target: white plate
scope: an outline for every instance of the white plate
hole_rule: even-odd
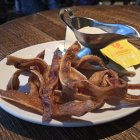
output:
[[[50,122],[42,123],[42,116],[32,113],[25,111],[1,99],[0,100],[0,107],[6,111],[7,112],[16,117],[24,120],[30,122],[43,125],[54,126],[74,127],[83,126],[95,125],[104,123],[119,119],[132,113],[139,109],[140,109],[140,107],[136,106],[130,106],[122,103],[122,104],[117,105],[116,109],[114,106],[112,106],[107,104],[106,103],[104,107],[93,113],[88,113],[85,115],[81,117],[79,117],[65,118],[60,121],[52,119]],[[23,49],[12,54],[12,55],[21,57],[26,58],[31,58],[35,56],[40,52],[45,49],[46,50],[45,59],[49,65],[51,62],[54,50],[58,47],[62,49],[64,45],[64,41],[53,41],[55,42],[51,42],[40,44]],[[0,89],[5,89],[9,79],[16,69],[12,66],[7,66],[6,63],[6,58],[0,62]],[[138,83],[139,81],[140,71],[139,69],[135,72],[137,72],[137,74],[134,78],[130,79],[132,83]],[[27,80],[26,77],[22,76],[20,78],[21,85],[22,85],[26,84]],[[134,93],[134,90],[133,93],[138,94],[138,92],[136,89]]]

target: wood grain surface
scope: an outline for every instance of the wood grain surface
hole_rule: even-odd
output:
[[[118,140],[140,140],[140,110],[128,116],[118,120],[108,123],[95,126],[74,128],[64,128],[43,126],[30,123],[24,121],[16,118],[10,115],[1,109],[0,110],[0,140],[29,140],[33,139],[42,140],[60,140],[85,140],[89,139],[93,140],[95,139]],[[64,40],[65,36],[65,25],[61,21],[59,17],[59,8],[58,10],[48,11],[41,12],[33,15],[20,18],[10,21],[0,26],[0,61],[8,55],[20,49],[33,45],[40,43],[47,42],[55,40]],[[74,10],[75,15],[88,17],[93,18],[100,21],[112,23],[121,23],[130,25],[136,28],[140,32],[140,6],[84,6],[82,7],[73,7],[73,12]],[[140,40],[130,40],[138,47],[140,47]]]

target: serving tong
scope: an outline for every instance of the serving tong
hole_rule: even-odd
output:
[[[74,16],[72,11],[71,8],[62,8],[59,14],[61,19],[73,32],[74,33],[77,40],[78,41],[84,46],[84,49],[83,49],[79,52],[77,56],[81,58],[81,57],[90,53],[99,53],[99,49],[100,49],[113,42],[121,39],[130,38],[138,38],[139,36],[139,32],[134,28],[130,26],[122,24],[113,24],[101,22],[98,21],[90,18],[84,17]],[[84,33],[78,30],[85,27],[95,27],[100,29],[106,32],[107,33],[98,33],[100,34],[94,33]],[[66,16],[67,13],[67,18]]]

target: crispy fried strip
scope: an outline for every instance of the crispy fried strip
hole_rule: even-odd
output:
[[[43,77],[38,71],[34,70],[30,70],[31,73],[35,75],[33,76],[36,76],[39,82],[40,83],[38,89],[40,90],[38,91],[40,98],[42,96],[44,88],[45,88],[45,82]],[[30,94],[30,93],[29,92],[29,94]]]
[[[37,88],[40,90],[36,90],[38,89],[34,87],[37,85],[33,85],[33,81],[29,83],[30,85],[31,94],[37,95],[40,96],[38,95],[42,96],[43,90],[45,86],[45,82],[43,77],[38,71],[34,70],[27,70],[21,69],[23,70],[17,70],[10,79],[8,83],[7,88],[9,90],[18,90],[19,86],[19,78],[18,80],[20,73],[21,75],[24,71],[25,72],[29,74],[33,74],[36,78],[36,79],[39,83],[39,87]]]
[[[95,62],[98,63],[101,66],[101,68],[106,69],[106,67],[103,61],[101,58],[99,58],[98,56],[95,56],[95,55],[87,55],[82,57],[79,61],[77,61],[77,65],[75,66],[75,68],[81,68],[84,69],[84,67],[82,66],[85,62]],[[91,67],[92,69],[96,69],[94,66]],[[92,67],[93,67],[93,68]]]
[[[60,90],[56,90],[58,89],[54,90],[54,91],[53,95],[54,93],[53,97],[54,95],[53,100],[54,104],[62,104],[68,101],[68,100],[64,93]]]
[[[54,53],[54,55],[52,61],[51,67],[49,73],[48,78],[46,82],[46,87],[44,91],[44,95],[43,93],[42,97],[44,109],[43,116],[42,120],[45,121],[50,120],[52,115],[53,109],[53,100],[54,96],[53,98],[54,95],[53,94],[56,87],[58,83],[58,78],[60,65],[60,61],[59,50],[57,49]]]
[[[100,86],[105,86],[105,85],[107,81],[107,79],[111,78],[111,77],[116,79],[120,79],[119,78],[118,74],[114,71],[110,69],[107,69],[107,70],[96,72],[89,78],[89,82],[95,85]],[[108,80],[108,82],[111,86],[111,82],[110,84]]]
[[[18,104],[19,105],[21,105],[25,110],[25,108],[29,108],[31,111],[36,112],[40,114],[44,113],[43,112],[43,109],[41,99],[35,96],[28,95],[24,93],[18,91],[8,90],[4,91],[6,90],[0,90],[0,98],[4,99],[8,101],[11,101]]]
[[[74,59],[75,58],[77,53],[80,49],[79,44],[76,43],[69,47],[64,56],[62,57],[60,66],[60,70],[59,75],[60,81],[62,85],[62,89],[64,94],[66,95],[65,97],[70,100],[73,100],[74,98],[75,90],[72,89],[74,88],[70,88],[74,85],[72,83],[76,81],[86,80],[87,78],[81,73],[75,69],[76,68],[71,67],[71,64]]]
[[[71,81],[79,80],[82,79],[86,79],[85,76],[84,76],[79,72],[73,68],[71,68],[71,63],[74,59],[76,57],[76,53],[80,50],[80,48],[79,44],[75,43],[73,45],[69,47],[65,54],[62,58],[60,66],[60,70],[59,75],[60,81],[64,89],[65,87],[63,86],[65,86]],[[73,76],[77,75],[78,77],[76,78]]]
[[[41,59],[40,58],[26,59],[13,56],[7,56],[7,63],[5,64],[10,65],[14,65],[16,68],[21,69],[34,69],[34,66],[37,66],[39,69],[40,73],[44,74],[44,73],[48,72],[49,67],[47,63]]]
[[[35,96],[39,96],[38,89],[38,88],[34,81],[34,76],[32,74],[29,78],[28,82],[30,89],[30,95]]]
[[[87,113],[88,112],[89,112],[96,109],[100,107],[102,103],[100,102],[93,101],[91,100],[79,101],[73,100],[75,101],[71,101],[61,105],[55,105],[56,110],[55,108],[53,111],[53,116],[56,116],[69,115],[81,116]]]
[[[88,112],[92,111],[94,108],[94,110],[100,107],[102,103],[103,102],[96,102],[91,100],[87,100],[85,101],[74,101],[68,102],[64,104],[61,105],[55,104],[55,106],[52,113],[52,116],[72,115],[79,116],[83,115]],[[36,97],[36,96],[27,95],[27,94],[15,91],[8,91],[0,90],[0,96],[2,99],[6,99],[8,101],[13,101],[13,102],[18,104],[22,106],[19,106],[24,109],[27,108],[31,109],[30,110],[30,111],[35,112],[39,114],[43,114],[43,108],[42,104],[41,99]]]
[[[45,54],[45,50],[44,50],[38,54],[37,55],[36,57],[42,59],[44,59]]]
[[[140,103],[140,95],[132,95],[127,93],[125,94],[123,99],[131,103]]]
[[[128,89],[140,89],[140,84],[128,84]]]
[[[116,71],[119,75],[121,77],[126,76],[130,77],[134,77],[136,74],[136,72],[132,71],[120,70],[121,71]]]
[[[77,90],[77,92],[78,92],[88,95],[92,96],[92,97],[104,99],[108,98],[108,96],[114,95],[118,96],[123,94],[126,93],[127,88],[127,84],[124,80],[120,79],[120,84],[118,83],[115,85],[110,86],[106,87],[103,87],[97,86],[88,82],[87,80],[78,82],[77,81],[74,85]]]
[[[69,73],[70,77],[73,81],[78,80],[86,80],[87,79],[86,76],[81,73],[77,70],[75,68],[71,67],[71,72]]]
[[[98,99],[91,96],[80,93],[75,93],[77,94],[73,94],[73,99],[76,100],[83,101],[90,100],[94,100],[92,101],[97,100],[98,100]]]
[[[18,78],[19,78],[19,75],[25,70],[17,70],[12,76],[9,81],[7,85],[7,90],[18,90],[20,82]]]
[[[97,103],[96,106],[97,107],[93,107],[93,111],[95,109],[97,109],[103,106],[105,102],[106,101],[102,98],[97,98],[87,95],[80,93],[75,93],[77,94],[73,94],[73,96],[74,100],[83,101],[84,101],[90,100]]]

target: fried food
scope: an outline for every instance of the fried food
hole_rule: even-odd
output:
[[[52,61],[50,67],[44,60],[45,51],[43,51],[34,58],[29,59],[21,58],[13,56],[7,56],[7,65],[11,65],[15,66],[18,70],[11,76],[7,85],[7,90],[0,90],[0,97],[8,102],[16,104],[18,108],[19,107],[26,110],[29,109],[29,111],[38,113],[42,115],[42,121],[49,121],[55,117],[67,115],[81,116],[91,111],[99,109],[113,97],[114,98],[135,104],[136,103],[140,103],[140,95],[132,95],[127,93],[128,89],[134,90],[135,89],[140,89],[140,84],[130,84],[121,77],[127,73],[128,75],[133,74],[128,72],[124,73],[118,72],[114,70],[107,67],[102,60],[102,59],[97,56],[89,55],[82,57],[84,58],[79,59],[76,57],[81,48],[77,41],[73,45],[68,48],[64,56],[60,56],[59,48],[55,50]],[[28,76],[28,84],[30,89],[28,93],[18,91],[20,85],[19,76],[22,74]],[[84,71],[90,70],[93,74],[89,77],[80,71],[81,69]],[[92,66],[91,62],[97,62],[101,68],[99,68]]]
[[[42,99],[44,108],[43,117],[43,121],[46,121],[51,119],[53,112],[54,107],[54,103],[53,99],[54,97],[53,93],[54,95],[54,91],[57,87],[59,78],[59,73],[60,61],[59,50],[57,49],[54,53],[53,60],[52,58],[52,62],[49,72],[48,77],[46,81],[46,85],[43,91]]]
[[[47,75],[48,69],[49,71],[49,67],[48,65],[45,61],[40,58],[26,59],[13,56],[7,56],[7,63],[5,64],[9,65],[13,65],[16,67],[14,68],[21,69],[36,69],[41,73],[44,75]]]
[[[56,109],[54,109],[54,113],[53,111],[54,116],[59,116],[70,115],[70,116],[72,115],[80,117],[81,116],[87,113],[88,112],[93,111],[91,110],[99,108],[100,105],[101,107],[100,102],[95,101],[91,100],[87,100],[83,101],[73,100],[74,101],[70,101],[66,103],[61,105],[62,104],[56,104]]]
[[[35,112],[39,114],[42,114],[43,112],[43,108],[41,99],[36,96],[32,96],[18,91],[10,90],[0,90],[0,96],[1,98],[6,100],[7,101],[11,101],[12,103],[17,105],[18,106],[22,106],[22,108],[29,108],[30,111]]]
[[[87,65],[91,65],[88,63],[98,63],[101,68],[102,69],[106,69],[106,67],[104,63],[101,58],[97,57],[99,56],[89,55],[85,55],[87,56],[83,56],[78,62],[77,60],[77,65],[76,63],[75,68],[88,69],[84,66]],[[96,71],[97,68],[93,66],[89,66],[91,67],[89,69],[93,70],[94,68]],[[89,64],[84,64],[87,63]]]

